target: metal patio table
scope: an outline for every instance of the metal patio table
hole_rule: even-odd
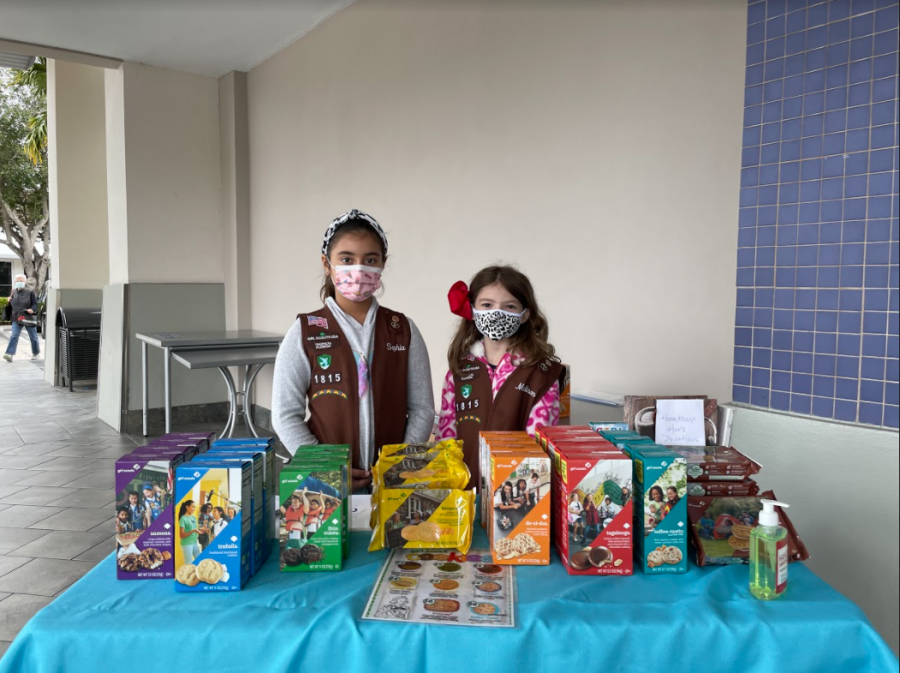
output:
[[[191,369],[217,367],[222,374],[228,388],[231,407],[225,432],[233,432],[236,419],[238,398],[242,397],[244,403],[242,413],[252,432],[257,435],[250,420],[248,401],[252,385],[259,371],[269,362],[273,362],[284,335],[252,330],[216,330],[208,331],[169,333],[139,333],[134,336],[141,341],[142,371],[142,431],[144,436],[148,436],[149,377],[148,372],[148,351],[150,346],[162,349],[164,358],[164,395],[165,433],[171,432],[171,366],[173,355]],[[246,374],[242,390],[237,390],[233,378],[228,370],[228,366],[244,366]]]

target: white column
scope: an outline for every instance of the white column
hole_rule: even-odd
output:
[[[102,68],[50,59],[48,63],[48,166],[51,245],[50,290],[47,305],[47,331],[45,345],[45,380],[53,382],[55,378],[56,358],[55,318],[57,308],[100,307],[102,288],[109,282],[108,265],[107,189],[104,95],[104,72]]]
[[[251,243],[249,189],[249,143],[247,109],[247,73],[233,71],[219,79],[219,124],[221,163],[223,233],[224,237],[223,252],[226,311],[226,325],[229,330],[251,329],[250,303],[250,249]]]

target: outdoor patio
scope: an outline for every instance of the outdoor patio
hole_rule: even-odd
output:
[[[96,388],[78,388],[72,393],[61,387],[54,387],[43,380],[44,360],[31,361],[27,338],[19,342],[19,355],[12,364],[0,361],[0,541],[0,657],[25,623],[37,612],[65,590],[113,550],[114,466],[116,459],[147,440],[120,434],[96,418]],[[0,348],[6,349],[9,327],[0,328]]]

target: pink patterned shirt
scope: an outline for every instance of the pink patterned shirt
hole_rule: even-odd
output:
[[[499,391],[510,376],[524,359],[521,355],[505,353],[496,369],[490,366],[485,356],[484,344],[479,341],[472,345],[468,358],[474,361],[478,360],[486,365],[492,383],[492,397],[495,398]],[[525,429],[528,434],[533,436],[537,425],[559,425],[559,383],[555,381],[545,395],[535,403],[531,410]],[[456,393],[453,372],[449,370],[444,381],[436,440],[457,438],[455,400]]]

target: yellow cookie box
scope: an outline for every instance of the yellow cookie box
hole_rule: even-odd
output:
[[[474,516],[474,492],[457,489],[382,489],[377,515],[378,523],[374,530],[369,548],[369,552],[387,548],[454,549],[466,554],[471,546]]]
[[[381,448],[380,457],[385,457],[399,454],[406,455],[420,454],[434,452],[446,451],[458,454],[459,458],[463,459],[463,444],[461,440],[451,439],[447,439],[436,442],[431,442],[412,444],[399,444],[385,445]]]

